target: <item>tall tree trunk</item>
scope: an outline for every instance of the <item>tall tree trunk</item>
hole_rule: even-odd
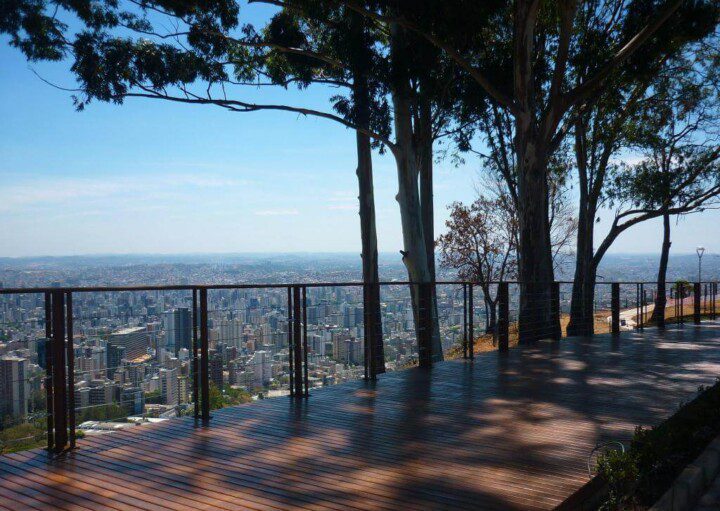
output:
[[[559,320],[553,320],[551,291],[554,274],[550,233],[548,201],[549,201],[547,174],[548,155],[528,119],[521,116],[516,123],[515,149],[518,156],[519,248],[520,305],[519,320],[519,343],[526,344],[541,339],[555,337],[560,329]]]
[[[372,348],[373,357],[367,361],[371,364],[370,375],[385,373],[384,352],[380,299],[377,237],[373,177],[371,140],[369,136],[356,130],[357,161],[357,174],[359,190],[359,212],[361,229],[363,282],[368,285],[364,304],[366,308],[365,321],[366,350]],[[367,74],[369,67],[369,57],[364,41],[364,28],[365,19],[357,13],[352,13],[352,28],[356,45],[352,52],[351,64],[353,79],[353,97],[357,124],[362,127],[369,128],[371,102]]]
[[[485,297],[486,317],[486,333],[494,333],[496,328],[497,322],[497,309],[496,305],[497,303],[497,299],[493,300],[486,293]]]
[[[596,275],[596,267],[593,260],[593,245],[596,210],[594,202],[589,200],[581,184],[580,193],[580,205],[579,209],[576,254],[576,261],[572,293],[570,319],[567,329],[567,336],[588,336],[594,334],[594,294]]]
[[[670,216],[666,210],[663,214],[663,239],[660,262],[658,271],[657,282],[657,293],[654,308],[651,318],[651,322],[664,323],[664,318],[666,303],[666,281],[667,269],[671,244],[670,234],[671,236]]]
[[[361,228],[362,250],[362,261],[363,283],[369,284],[365,306],[368,309],[366,313],[366,343],[367,347],[372,346],[371,374],[385,373],[382,327],[379,280],[377,238],[376,228],[370,138],[357,131],[356,137],[358,162],[357,171],[359,190],[359,212]]]
[[[398,193],[396,197],[399,204],[403,237],[403,261],[408,272],[409,280],[416,284],[432,282],[432,274],[428,260],[418,183],[419,171],[412,122],[411,96],[406,72],[405,43],[403,29],[394,23],[391,27],[391,55],[393,63],[393,75],[392,99],[394,110],[394,122],[396,143],[392,150],[395,158],[398,175]],[[419,311],[421,300],[419,285],[411,285],[411,292],[416,332],[419,344],[423,346],[426,333],[421,324]],[[442,354],[440,339],[429,333],[431,339],[429,343],[430,357],[435,359]]]
[[[420,199],[422,219],[426,250],[426,256],[429,267],[431,281],[436,281],[435,254],[433,178],[433,143],[431,105],[425,81],[421,80],[420,87],[421,87],[419,103],[419,121],[416,129],[417,153],[419,160],[419,173]],[[439,326],[436,287],[432,286],[433,348],[432,361],[441,361],[443,357]]]

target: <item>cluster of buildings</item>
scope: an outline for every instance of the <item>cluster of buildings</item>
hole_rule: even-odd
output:
[[[192,388],[192,357],[193,327],[192,300],[190,291],[80,292],[73,295],[75,402],[78,421],[111,421],[135,416],[163,418],[189,413],[194,399]],[[289,367],[287,295],[284,289],[255,289],[214,290],[209,293],[208,320],[210,381],[222,391],[234,388],[261,397],[288,393]],[[46,349],[43,294],[0,296],[0,420],[10,417],[17,419],[44,412],[44,384]],[[364,366],[362,287],[315,287],[307,290],[308,371],[311,386],[320,387],[363,377]],[[406,286],[394,286],[383,291],[382,319],[388,370],[410,365],[418,358],[409,293]],[[462,323],[462,295],[441,296],[440,303],[444,323],[443,341],[449,345],[457,341],[459,330],[449,326]]]

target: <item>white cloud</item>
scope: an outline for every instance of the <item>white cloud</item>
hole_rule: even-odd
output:
[[[333,205],[327,206],[328,211],[329,210],[348,210],[353,211],[358,210],[358,205],[354,204],[336,204],[338,205]]]
[[[255,211],[253,214],[257,216],[292,216],[299,215],[299,211],[296,209],[271,209],[269,210],[263,210]]]
[[[38,179],[0,188],[0,212],[12,212],[34,207],[65,205],[70,203],[87,204],[94,200],[125,199],[140,203],[150,200],[165,198],[178,200],[177,192],[193,192],[193,188],[223,188],[239,187],[250,184],[245,181],[222,176],[183,174],[172,173],[163,175],[123,177],[71,178],[54,178]]]

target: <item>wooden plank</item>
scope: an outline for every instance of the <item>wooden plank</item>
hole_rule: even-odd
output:
[[[591,340],[576,339],[511,350],[500,358],[496,353],[479,354],[473,364],[458,360],[435,365],[431,371],[410,370],[382,375],[377,383],[355,382],[313,392],[308,401],[298,402],[281,398],[215,411],[209,426],[198,427],[190,417],[82,439],[77,450],[51,462],[43,451],[31,451],[0,457],[0,488],[13,509],[63,509],[68,511],[96,509],[199,510],[206,509],[272,511],[298,509],[336,511],[453,509],[552,510],[587,481],[586,458],[593,446],[602,439],[628,440],[636,424],[657,422],[668,415],[702,383],[712,383],[720,367],[720,330],[715,322],[702,329],[670,329],[661,335],[648,329],[644,335],[597,336]]]

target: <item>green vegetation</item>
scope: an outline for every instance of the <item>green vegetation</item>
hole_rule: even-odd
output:
[[[30,422],[4,427],[0,432],[0,454],[5,454],[46,446],[46,426],[44,420],[39,419]]]
[[[234,388],[228,385],[224,385],[222,389],[218,388],[214,383],[210,382],[209,393],[210,409],[213,410],[236,405],[247,403],[252,401],[252,396],[244,390]]]
[[[658,426],[648,429],[638,427],[632,439],[630,448],[624,453],[614,451],[605,454],[598,459],[598,474],[605,478],[609,486],[609,496],[602,509],[609,510],[625,509],[635,507],[649,507],[660,498],[687,465],[693,462],[720,432],[720,382],[709,388],[700,388],[698,396],[692,401],[684,405],[670,418]]]
[[[87,421],[124,421],[128,414],[125,408],[117,404],[110,404],[106,405],[94,406],[78,411],[76,418],[77,424]]]
[[[148,404],[161,404],[162,402],[162,398],[161,393],[158,389],[157,391],[147,392],[145,394],[145,403]]]

